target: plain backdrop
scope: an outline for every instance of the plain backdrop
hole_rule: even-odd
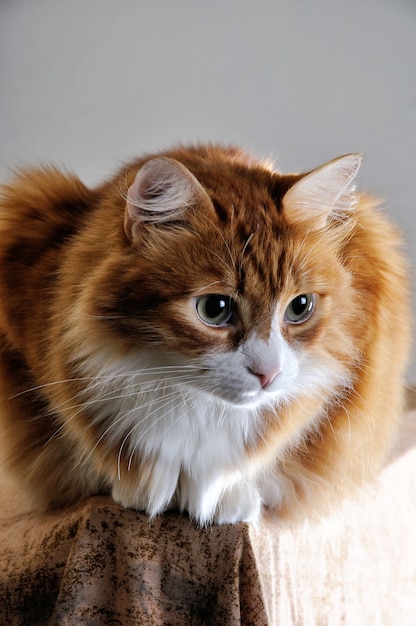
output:
[[[360,151],[366,156],[358,184],[385,198],[385,206],[404,233],[413,270],[416,266],[416,211],[413,188],[416,165],[416,0],[135,0],[0,0],[0,181],[7,179],[9,168],[24,163],[54,162],[75,172],[88,184],[95,184],[115,171],[121,162],[144,152],[165,148],[177,142],[218,141],[243,145],[258,154],[273,156],[282,171],[302,171],[345,152]],[[414,364],[408,377],[416,382],[416,368]]]

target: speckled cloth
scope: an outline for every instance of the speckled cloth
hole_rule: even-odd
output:
[[[261,626],[268,623],[257,566],[248,526],[243,524],[199,530],[187,517],[170,513],[150,522],[147,517],[130,510],[123,510],[109,498],[97,497],[69,511],[64,511],[39,519],[30,514],[13,516],[9,513],[0,526],[2,573],[0,583],[0,624],[33,626],[38,624],[139,625],[155,624],[188,625],[216,624],[221,625],[253,624]]]
[[[96,497],[74,507],[41,517],[22,511],[13,495],[4,488],[0,494],[0,626],[77,625],[100,626],[104,625],[229,626],[245,625],[262,626],[346,625],[351,626],[416,626],[416,534],[414,529],[416,514],[416,411],[408,411],[401,449],[383,473],[375,490],[322,523],[294,529],[280,527],[276,522],[264,521],[257,529],[245,524],[199,529],[185,516],[170,512],[151,522],[143,514],[122,509],[109,498]]]

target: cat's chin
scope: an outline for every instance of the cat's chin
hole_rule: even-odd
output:
[[[262,391],[247,391],[239,394],[234,397],[222,397],[222,399],[231,406],[235,408],[250,409],[260,409],[271,404],[275,404],[278,394],[267,394]]]

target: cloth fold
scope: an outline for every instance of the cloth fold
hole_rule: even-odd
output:
[[[315,523],[307,522],[292,528],[266,518],[258,527],[242,524],[199,528],[186,516],[171,512],[152,520],[138,512],[122,509],[108,497],[94,497],[69,509],[57,511],[40,516],[22,509],[13,493],[2,487],[0,514],[0,624],[10,626],[109,625],[235,626],[239,624],[261,626],[347,625],[376,626],[416,626],[416,540],[414,528],[416,513],[416,411],[408,410],[403,428],[402,445],[370,490],[329,517]]]

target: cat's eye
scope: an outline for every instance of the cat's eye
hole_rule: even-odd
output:
[[[195,305],[197,313],[202,322],[210,326],[223,326],[229,322],[233,314],[234,300],[228,296],[216,294],[212,294],[202,296],[196,299]]]
[[[315,294],[311,293],[312,294],[303,294],[299,295],[292,300],[286,309],[285,314],[285,321],[290,324],[300,324],[308,320],[314,312],[316,300]]]

